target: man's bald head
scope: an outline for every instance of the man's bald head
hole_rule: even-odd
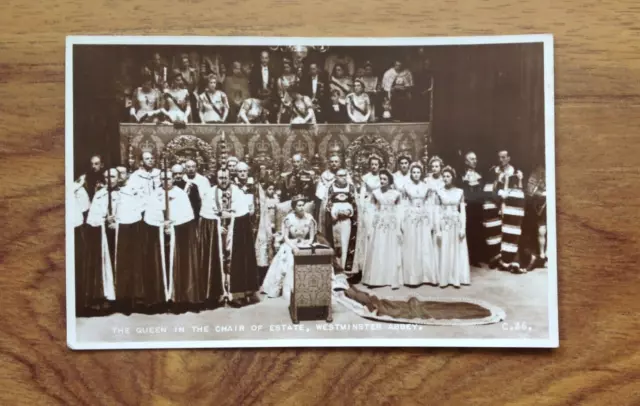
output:
[[[93,155],[90,160],[91,164],[91,167],[94,173],[99,173],[100,171],[103,167],[102,159],[100,155]]]
[[[303,158],[301,154],[296,154],[292,156],[292,164],[295,171],[300,170],[302,166],[302,162]]]
[[[120,178],[118,170],[116,168],[112,168],[107,170],[103,172],[105,184],[110,185],[112,188],[117,186]]]
[[[183,166],[179,164],[176,164],[171,167],[171,171],[174,181],[181,180],[182,180],[185,171]]]
[[[153,154],[150,152],[144,152],[142,155],[142,161],[145,168],[149,169],[153,168],[155,164],[155,160]]]
[[[176,164],[172,166],[171,171],[173,174],[180,173],[184,172],[184,168],[183,166],[179,164]]]
[[[118,176],[119,174],[119,172],[117,168],[112,168],[104,171],[104,176],[110,176],[108,175],[114,176]]]
[[[195,176],[195,175],[197,171],[197,163],[193,160],[190,159],[185,162],[185,167],[186,173],[187,175],[192,177]]]

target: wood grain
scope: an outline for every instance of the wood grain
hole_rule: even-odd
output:
[[[111,1],[92,3],[70,0],[27,2],[8,0],[0,17],[0,172],[0,256],[1,312],[0,327],[0,405],[161,405],[189,403],[208,405],[272,404],[293,405],[371,404],[550,405],[628,405],[640,403],[640,323],[638,319],[639,182],[637,130],[640,126],[640,7],[635,0],[511,2],[498,0],[430,2],[371,1],[351,2],[328,0],[318,4],[284,1],[262,2],[149,1],[137,2]],[[241,350],[217,351],[71,352],[65,343],[64,202],[64,37],[68,34],[258,35],[413,36],[536,33],[553,32],[556,42],[557,177],[561,348],[555,351],[497,350]]]

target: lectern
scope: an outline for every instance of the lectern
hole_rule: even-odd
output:
[[[300,320],[325,320],[332,323],[332,283],[334,250],[325,244],[315,244],[311,247],[300,248],[294,256],[293,292],[291,293],[289,310],[293,324],[298,324]]]

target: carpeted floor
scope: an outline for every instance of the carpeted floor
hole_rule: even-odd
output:
[[[396,324],[364,319],[338,303],[333,305],[333,324],[324,321],[304,322],[293,326],[288,311],[288,303],[281,298],[265,299],[258,304],[238,309],[222,308],[206,312],[177,315],[136,315],[126,316],[118,314],[97,318],[81,318],[77,320],[77,342],[97,342],[221,340],[353,338],[546,338],[548,334],[548,273],[546,269],[539,269],[524,275],[519,275],[487,269],[473,268],[471,285],[459,289],[425,286],[417,288],[404,287],[395,291],[388,288],[376,289],[372,291],[376,296],[391,298],[405,298],[409,295],[417,294],[423,297],[446,298],[466,298],[484,301],[505,311],[506,317],[502,322],[476,326],[425,326]],[[370,291],[358,285],[364,291]]]

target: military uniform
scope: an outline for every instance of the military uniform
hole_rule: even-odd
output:
[[[309,201],[313,201],[315,196],[315,175],[314,171],[302,169],[298,171],[286,172],[281,175],[279,190],[281,194],[281,201],[286,201],[297,195],[304,195]]]

